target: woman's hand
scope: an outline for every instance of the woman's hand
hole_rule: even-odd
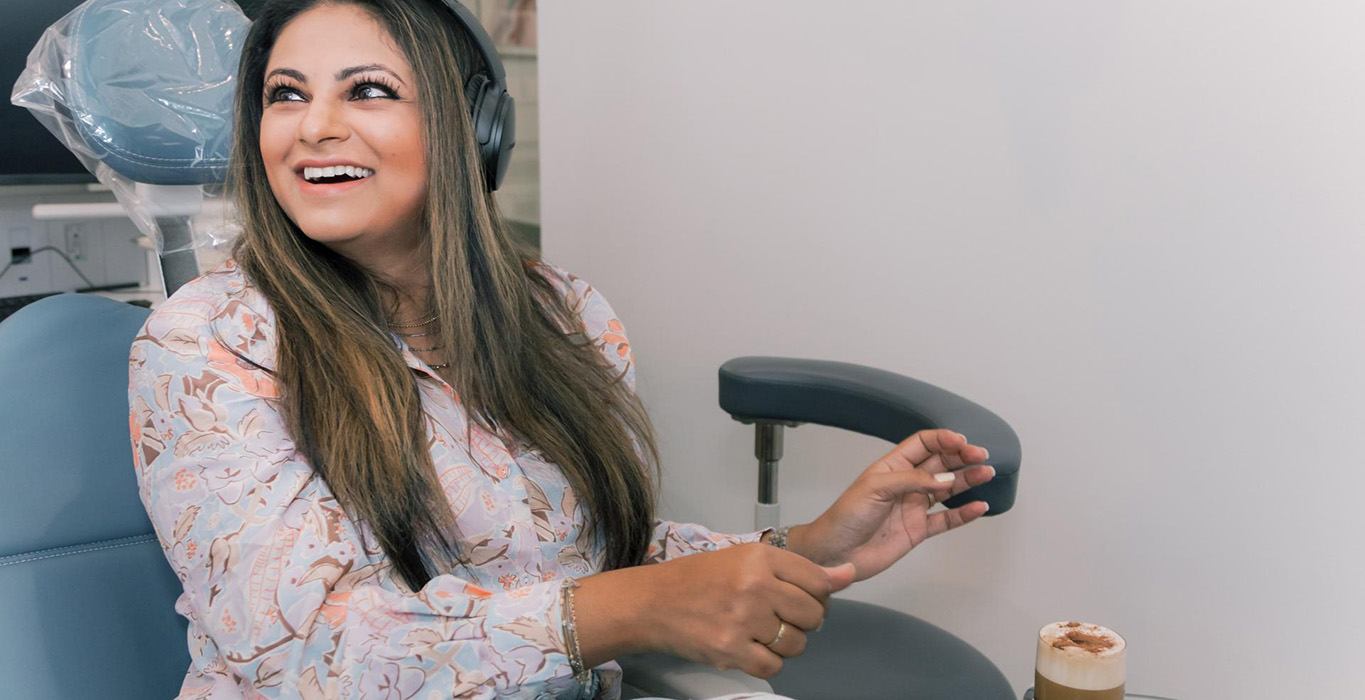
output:
[[[984,448],[969,444],[965,436],[949,430],[925,430],[914,434],[866,469],[827,511],[810,524],[793,527],[789,534],[789,548],[821,564],[832,566],[851,562],[856,570],[856,580],[864,580],[886,569],[925,539],[973,521],[985,513],[989,505],[979,500],[951,509],[930,513],[932,505],[992,479],[995,469],[987,465],[978,466],[990,457]]]
[[[658,564],[623,569],[582,579],[578,595],[579,634],[585,660],[590,664],[627,651],[659,651],[723,669],[736,668],[759,678],[770,678],[781,669],[782,659],[802,654],[806,645],[806,632],[821,626],[829,595],[850,585],[853,575],[852,566],[822,567],[799,555],[757,542],[676,558]],[[624,635],[632,639],[622,647],[597,649],[599,643]],[[616,618],[614,625],[599,624],[606,618]]]

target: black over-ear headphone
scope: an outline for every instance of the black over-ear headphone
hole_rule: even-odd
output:
[[[490,191],[495,191],[504,179],[515,140],[515,109],[514,100],[507,91],[505,70],[493,42],[472,12],[457,0],[441,0],[453,12],[467,34],[474,42],[483,60],[483,71],[474,73],[464,86],[464,92],[471,111],[471,120],[487,186]]]

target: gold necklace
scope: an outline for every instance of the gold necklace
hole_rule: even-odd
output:
[[[437,316],[435,315],[425,321],[417,323],[390,323],[388,324],[390,328],[414,328],[429,325],[437,320]]]
[[[432,317],[424,321],[417,323],[388,323],[389,329],[408,328],[418,328],[430,325],[436,321],[439,316],[433,315]],[[395,331],[395,335],[405,338],[409,338],[424,337],[437,334],[437,332],[405,333],[400,333]],[[427,348],[419,348],[408,345],[409,349],[414,352],[428,352],[443,349],[443,345],[437,345]],[[429,367],[434,370],[439,370],[449,368],[452,364],[449,362],[434,364],[428,363]]]

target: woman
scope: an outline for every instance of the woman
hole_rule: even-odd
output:
[[[476,56],[444,7],[433,0],[287,0],[267,4],[244,41],[231,183],[244,228],[229,262],[184,286],[154,312],[133,345],[130,361],[131,426],[141,495],[184,590],[176,609],[188,618],[192,662],[180,697],[367,697],[616,696],[615,656],[657,650],[770,678],[820,624],[828,594],[888,567],[925,538],[980,517],[984,502],[929,514],[931,503],[991,479],[986,452],[950,430],[913,435],[865,471],[818,520],[788,530],[733,536],[654,519],[653,475],[658,457],[651,425],[634,391],[634,366],[624,331],[607,301],[585,282],[514,247],[480,173],[461,85]]]

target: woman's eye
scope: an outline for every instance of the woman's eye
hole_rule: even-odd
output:
[[[268,102],[273,103],[281,101],[299,101],[287,97],[290,95],[301,98],[296,90],[292,88],[283,86],[279,86],[271,89],[268,94]]]
[[[353,94],[364,99],[389,98],[394,96],[392,90],[382,84],[375,82],[364,82],[356,85],[353,90]]]

